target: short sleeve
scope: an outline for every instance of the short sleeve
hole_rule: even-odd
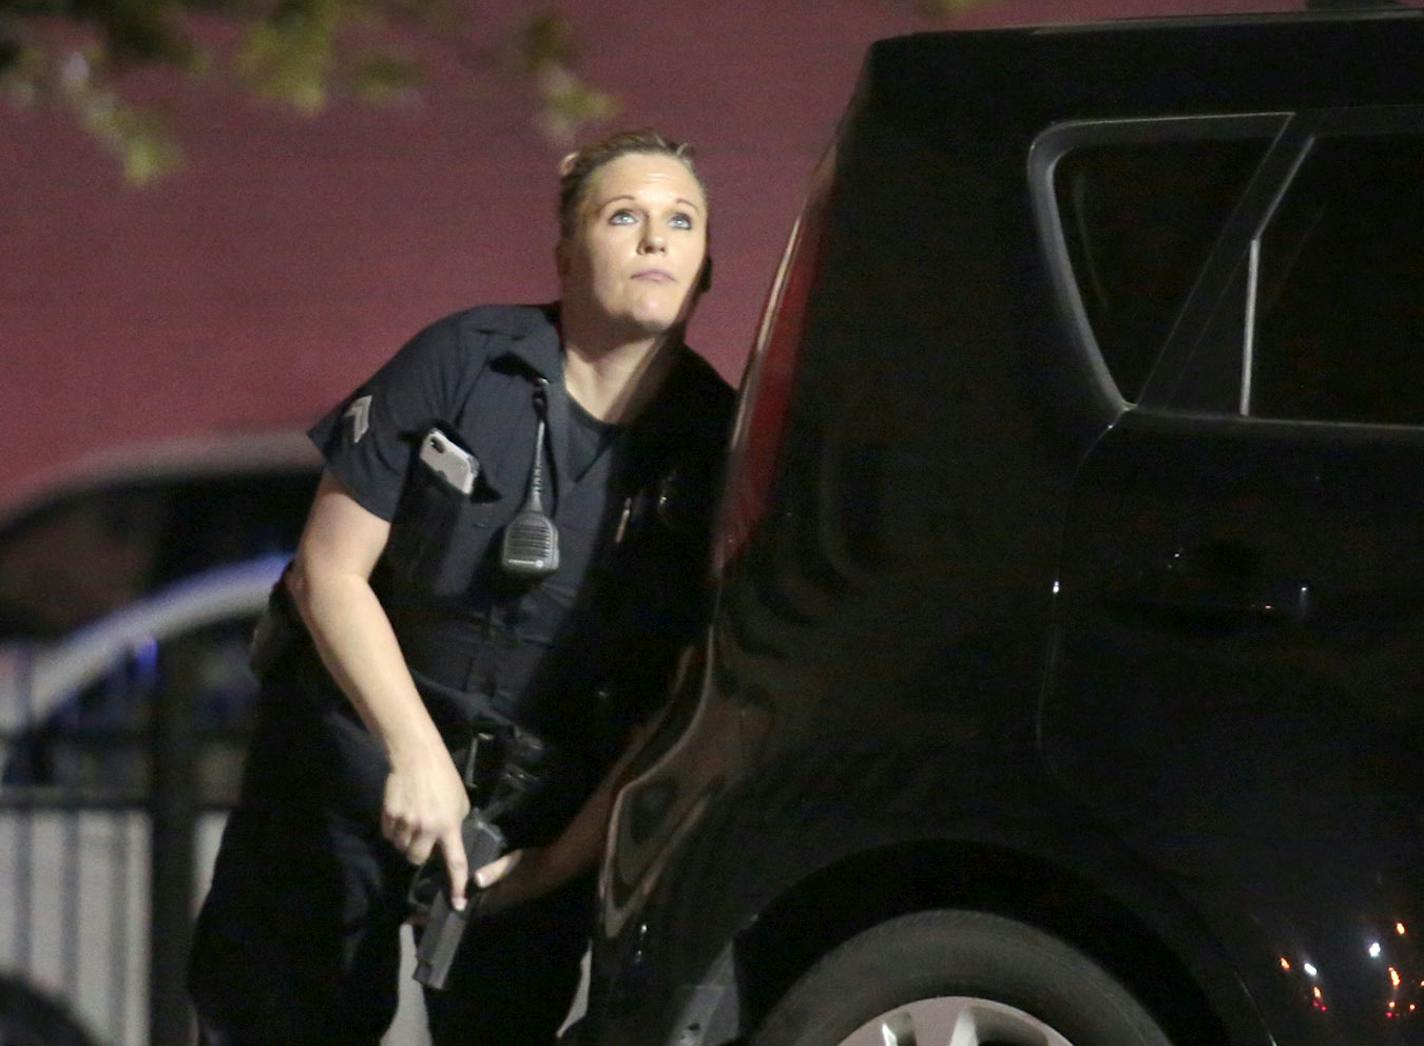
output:
[[[337,405],[308,431],[308,435],[324,456],[327,466],[359,504],[386,521],[393,519],[413,455],[423,436],[447,415],[452,390],[458,386],[461,361],[459,328],[452,318],[435,323],[412,339],[368,381]]]

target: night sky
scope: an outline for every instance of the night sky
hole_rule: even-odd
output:
[[[552,299],[556,149],[533,130],[528,87],[509,75],[460,76],[440,67],[422,101],[387,110],[340,105],[315,121],[235,98],[213,86],[152,87],[153,96],[170,104],[190,158],[186,171],[150,189],[126,187],[115,162],[63,118],[0,108],[0,318],[0,510],[97,450],[219,430],[302,426],[364,378],[419,327],[472,303]],[[649,125],[697,143],[699,166],[711,190],[716,282],[688,338],[733,382],[738,380],[770,280],[808,177],[849,97],[866,46],[875,38],[950,24],[923,16],[913,0],[706,0],[683,4],[590,0],[562,6],[576,24],[586,78],[621,97],[623,113],[595,131]],[[1059,21],[1184,9],[1163,0],[1004,1],[975,11],[974,24]],[[490,43],[530,7],[503,0],[470,5]],[[1260,8],[1263,4],[1214,0],[1211,10]]]

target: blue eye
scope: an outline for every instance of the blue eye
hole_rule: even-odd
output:
[[[636,218],[631,211],[624,209],[620,209],[612,214],[609,219],[610,223],[615,224],[630,224],[635,222]]]
[[[680,213],[673,215],[670,219],[670,224],[675,228],[683,230],[691,230],[693,227],[693,221],[691,217],[684,213]]]

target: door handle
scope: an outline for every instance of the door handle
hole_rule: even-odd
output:
[[[1210,579],[1183,579],[1166,577],[1151,594],[1144,593],[1140,603],[1202,614],[1237,614],[1243,617],[1263,621],[1286,623],[1300,623],[1308,617],[1312,608],[1311,591],[1309,585],[1284,582],[1260,585],[1253,588],[1214,585]]]
[[[1228,631],[1254,623],[1290,625],[1303,622],[1314,612],[1313,592],[1308,582],[1261,577],[1258,554],[1231,546],[1207,546],[1200,549],[1173,551],[1159,567],[1144,570],[1133,580],[1107,598],[1120,612],[1142,615],[1162,626]]]

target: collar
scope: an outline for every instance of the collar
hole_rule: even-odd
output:
[[[565,493],[571,481],[566,468],[569,455],[569,402],[564,380],[564,358],[558,323],[559,302],[540,305],[488,307],[475,310],[470,318],[475,329],[499,336],[504,344],[494,350],[491,360],[513,360],[537,377],[547,380],[548,423],[557,494]],[[626,427],[639,451],[651,450],[678,440],[682,431],[698,429],[700,384],[699,357],[682,342],[664,349],[676,353],[674,363],[655,396]]]
[[[476,325],[477,329],[505,336],[508,340],[503,350],[496,353],[494,358],[509,357],[515,359],[554,386],[563,384],[563,358],[558,325],[558,303],[552,303],[545,305],[494,309]]]

